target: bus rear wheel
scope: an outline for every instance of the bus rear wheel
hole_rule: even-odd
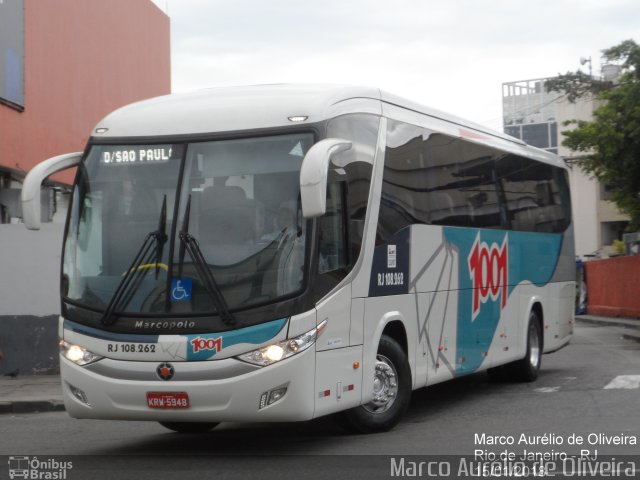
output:
[[[521,359],[506,366],[509,376],[513,381],[525,382],[531,382],[537,379],[540,370],[543,344],[543,337],[540,319],[535,311],[530,311],[527,334],[527,346],[525,356]]]
[[[162,426],[168,429],[179,433],[190,434],[205,433],[211,430],[219,424],[217,423],[186,422],[159,422]]]
[[[376,358],[373,392],[373,399],[368,403],[340,413],[337,418],[340,424],[349,431],[360,433],[371,433],[387,431],[394,427],[399,422],[409,405],[411,393],[411,372],[406,355],[400,345],[391,337],[383,335],[380,341]]]

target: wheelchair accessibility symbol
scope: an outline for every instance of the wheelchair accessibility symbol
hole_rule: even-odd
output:
[[[173,278],[171,285],[171,293],[170,297],[172,302],[186,302],[191,300],[192,294],[192,279],[186,278],[179,279]]]

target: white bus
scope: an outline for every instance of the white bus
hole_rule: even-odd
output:
[[[39,187],[44,178],[61,169],[78,166],[64,239],[61,285],[60,365],[66,411],[75,418],[152,420],[178,432],[203,432],[222,422],[302,421],[338,412],[344,424],[361,433],[392,429],[408,407],[412,390],[483,370],[525,382],[537,378],[542,355],[567,345],[573,332],[574,275],[573,230],[566,168],[560,158],[510,137],[368,87],[275,85],[205,90],[194,94],[169,95],[129,105],[108,115],[94,129],[85,151],[52,158],[33,168],[23,187],[23,219],[28,228],[39,228]]]

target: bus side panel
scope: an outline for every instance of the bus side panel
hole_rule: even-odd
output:
[[[520,319],[518,292],[521,286],[532,285],[536,293],[547,303],[553,288],[550,282],[556,270],[562,244],[562,235],[543,233],[444,227],[445,240],[457,250],[459,255],[458,354],[456,372],[464,375],[487,367],[486,359],[491,356],[490,348],[496,335],[500,335],[500,318]],[[510,331],[515,330],[519,333],[526,331],[526,316],[519,327],[511,326],[511,320],[502,326]],[[516,348],[510,342],[504,347]],[[507,339],[512,334],[507,332]]]
[[[459,262],[457,250],[445,241],[442,227],[413,225],[411,229],[411,268],[410,291],[415,291],[418,305],[418,356],[415,368],[419,374],[416,380],[418,386],[435,383],[453,378],[456,370],[457,341],[458,331],[458,274]]]
[[[573,283],[550,283],[541,287],[528,283],[522,283],[515,287],[506,306],[502,312],[489,349],[486,361],[483,362],[479,370],[505,364],[522,358],[526,354],[527,336],[527,323],[529,319],[529,315],[535,304],[539,304],[542,310],[543,317],[544,353],[552,352],[564,346],[570,341],[573,330]]]
[[[353,298],[351,305],[351,318],[350,341],[351,346],[363,344],[364,328],[364,308],[365,303],[363,298]]]
[[[540,288],[524,282],[513,289],[505,306],[501,313],[488,353],[486,361],[482,365],[482,370],[501,365],[523,358],[526,351],[526,340],[528,316],[533,304],[545,295]]]
[[[363,346],[356,346],[316,352],[316,361],[315,389],[314,393],[315,401],[315,409],[314,418],[350,408],[360,405],[362,398],[362,356]]]
[[[315,308],[308,311],[291,317],[289,321],[288,332],[287,338],[294,338],[311,330],[317,326],[317,312]]]
[[[564,258],[562,236],[558,234],[414,225],[411,229],[411,251],[409,292],[416,292],[418,309],[417,372],[416,385],[430,384],[510,362],[525,356],[528,315],[536,302],[541,305],[545,322],[545,350],[556,349],[568,342],[571,328],[572,288],[568,282],[553,282],[557,277],[559,264]]]
[[[455,377],[457,334],[457,300],[458,294],[457,290],[417,294],[417,298],[421,325],[418,350],[419,358],[417,363],[421,365],[417,369],[420,373],[417,382],[419,386],[437,383],[451,379]]]
[[[546,303],[546,307],[543,313],[544,319],[544,353],[550,353],[566,345],[572,337],[573,331],[574,306],[575,302],[575,282],[562,282],[550,284],[549,289],[549,298]]]
[[[320,323],[327,319],[327,323],[324,330],[317,340],[317,350],[320,351],[346,347],[350,344],[351,322],[351,303],[352,299],[351,284],[347,284],[332,294],[317,305],[317,321]]]
[[[571,224],[564,234],[563,243],[555,273],[552,279],[555,289],[551,294],[548,314],[544,314],[545,323],[550,324],[550,328],[545,330],[544,347],[544,352],[549,353],[565,346],[572,339],[575,309],[575,279],[576,273],[574,247],[574,231]],[[553,332],[548,331],[553,326]]]
[[[418,335],[418,323],[416,299],[414,294],[372,297],[365,298],[365,318],[363,359],[362,370],[363,380],[362,388],[363,394],[362,403],[366,403],[371,400],[373,393],[373,384],[377,349],[382,335],[386,326],[393,322],[400,322],[406,332],[408,361],[412,372],[412,386],[416,389],[416,380],[415,376],[416,366],[416,339]]]

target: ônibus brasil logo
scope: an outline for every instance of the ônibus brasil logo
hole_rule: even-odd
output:
[[[191,340],[190,342],[193,348],[193,352],[197,353],[202,350],[218,352],[222,350],[222,337],[215,338],[208,338],[198,337]]]
[[[485,242],[480,240],[480,232],[478,232],[469,256],[468,261],[473,291],[472,314],[472,322],[480,312],[481,304],[486,303],[489,298],[494,302],[501,296],[501,310],[505,307],[508,295],[508,233],[504,238],[501,246],[494,242],[490,246]]]

